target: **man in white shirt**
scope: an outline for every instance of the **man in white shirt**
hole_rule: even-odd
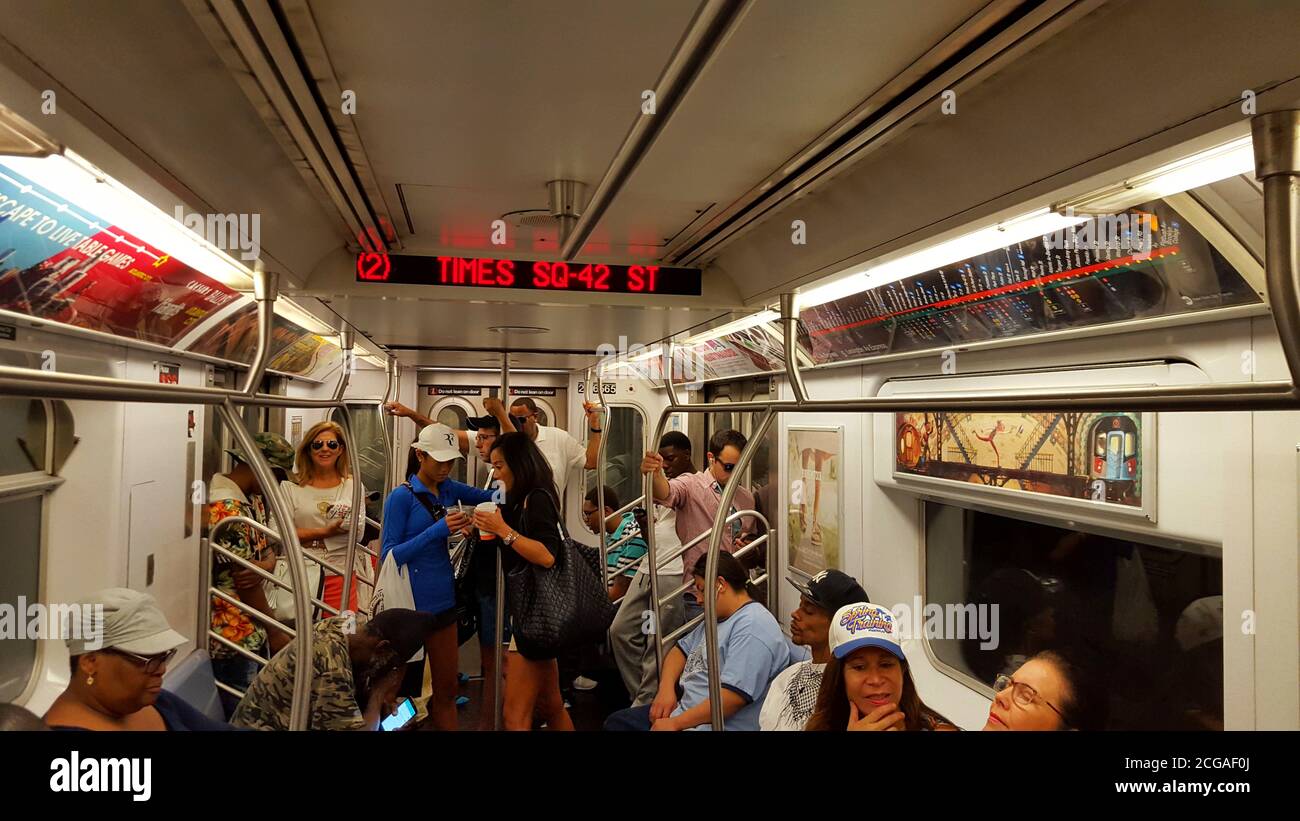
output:
[[[514,427],[530,437],[542,453],[552,470],[557,489],[562,499],[573,472],[584,469],[592,470],[597,467],[600,442],[603,433],[599,406],[589,402],[583,402],[590,433],[585,450],[580,442],[563,429],[538,424],[539,408],[534,400],[528,397],[518,397],[512,402],[509,411]]]
[[[759,717],[759,729],[764,730],[780,730],[801,731],[815,708],[824,670],[831,656],[829,637],[832,618],[839,609],[850,604],[869,602],[867,594],[855,579],[838,570],[823,570],[803,585],[791,578],[790,582],[801,593],[800,606],[791,613],[791,642],[796,645],[807,645],[811,651],[811,658],[791,665],[776,676],[770,686]]]
[[[652,624],[648,556],[642,562],[629,587],[611,627],[612,652],[634,707],[652,703],[658,689],[657,657],[653,643],[655,636],[670,634],[686,622],[684,602],[680,595],[661,607],[661,625]],[[680,432],[672,431],[664,435],[659,444],[659,453],[663,460],[665,473],[669,479],[694,471],[690,439]],[[676,510],[664,505],[654,505],[655,546],[659,560],[680,548],[682,543],[676,531]],[[659,575],[659,597],[681,587],[685,568],[679,555],[664,566]]]

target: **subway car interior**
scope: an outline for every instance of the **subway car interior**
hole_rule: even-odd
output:
[[[1064,728],[1114,730],[1300,730],[1300,4],[1255,0],[707,0],[500,2],[385,0],[122,0],[113,3],[0,1],[0,663],[0,701],[52,726],[68,724],[114,647],[196,713],[234,724],[283,677],[283,729],[320,729],[323,624],[355,642],[392,602],[388,566],[423,612],[420,573],[455,572],[457,632],[455,693],[442,688],[434,641],[408,700],[383,700],[380,726],[471,730],[608,727],[638,700],[602,597],[600,633],[552,661],[519,663],[534,602],[516,599],[514,560],[535,576],[642,585],[640,652],[652,678],[647,729],[685,729],[693,674],[704,676],[696,729],[749,729],[778,668],[818,656],[803,615],[834,579],[857,580],[861,602],[824,608],[822,639],[843,689],[864,641],[853,631],[885,629],[934,728],[979,731],[1048,705]],[[496,568],[462,608],[458,556],[479,555],[529,474],[504,445],[507,424],[552,467],[563,554],[589,562],[528,559],[533,524],[503,524]],[[1100,693],[1096,723],[1080,727],[1026,679],[1028,667],[1068,647]],[[745,609],[779,628],[785,661],[742,687],[726,663]],[[449,463],[429,534],[446,518],[439,541],[406,541],[428,478]],[[137,621],[102,625],[107,651],[68,636],[87,601]],[[119,636],[151,619],[179,635],[161,656]],[[535,666],[542,696],[522,720],[509,704]],[[802,706],[835,722],[829,671]],[[259,500],[221,509],[235,483]],[[696,485],[657,470],[677,456]],[[252,664],[238,683],[217,662]],[[262,546],[237,556],[231,533]],[[659,630],[684,600],[689,619]],[[491,641],[494,619],[519,641]],[[682,702],[661,679],[681,674]],[[676,511],[667,531],[646,518]],[[326,529],[304,530],[304,508]]]

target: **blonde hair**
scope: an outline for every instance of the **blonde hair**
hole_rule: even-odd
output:
[[[310,453],[310,445],[322,432],[332,432],[340,443],[339,457],[334,464],[334,469],[343,480],[349,479],[351,468],[347,441],[343,430],[340,425],[332,421],[322,421],[312,426],[303,437],[296,450],[295,466],[297,483],[301,484],[311,481],[314,476],[314,466]]]

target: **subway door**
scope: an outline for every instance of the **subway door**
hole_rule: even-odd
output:
[[[614,493],[620,507],[642,496],[643,482],[640,472],[640,462],[646,450],[655,449],[647,442],[667,404],[667,394],[643,379],[620,379],[603,383],[608,411],[602,426],[606,440],[604,461],[605,483]],[[581,512],[582,500],[590,490],[597,486],[598,470],[583,471],[581,487],[569,494],[568,508],[571,522],[582,522]],[[587,383],[580,378],[573,381],[574,418],[582,419],[583,400],[600,401],[594,395],[596,383]],[[582,523],[576,531],[589,533]]]
[[[126,403],[123,410],[122,519],[126,526],[127,586],[154,595],[172,628],[185,635],[191,634],[198,617],[200,558],[201,505],[193,500],[206,497],[194,488],[202,478],[203,406]],[[162,359],[150,352],[127,351],[125,378],[142,382],[172,382],[197,387],[207,381],[201,365]]]

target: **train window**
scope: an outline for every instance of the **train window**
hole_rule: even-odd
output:
[[[0,601],[17,608],[22,601],[33,603],[40,601],[39,572],[41,548],[41,527],[43,494],[19,499],[0,499],[0,531],[6,535],[0,547],[4,572],[0,574]],[[13,701],[24,691],[35,669],[36,655],[36,639],[25,634],[5,634],[0,642],[0,703]],[[24,615],[16,610],[13,629],[24,623]]]
[[[0,475],[11,475],[47,471],[46,445],[48,417],[44,403],[40,401],[6,397],[0,399]]]
[[[1223,729],[1222,557],[1050,526],[943,504],[926,503],[925,597],[927,605],[938,605],[944,613],[943,637],[937,637],[923,620],[931,649],[943,665],[988,687],[997,675],[1012,672],[1027,658],[1042,650],[1084,648],[1097,662],[1111,697],[1109,729]],[[998,605],[996,620],[991,605]]]
[[[372,496],[377,490],[381,496],[385,486],[385,478],[389,469],[386,442],[382,426],[388,423],[377,404],[348,404],[354,428],[353,437],[356,441],[361,467],[362,484]],[[383,498],[371,498],[366,502],[366,516],[379,521],[382,515]],[[341,413],[336,409],[330,412],[333,420],[341,423]]]
[[[640,473],[640,464],[645,448],[644,418],[640,410],[631,406],[609,406],[608,411],[609,417],[604,426],[605,436],[609,437],[605,449],[605,482],[616,494],[621,507],[642,495],[642,477]],[[596,486],[597,479],[596,470],[585,471],[584,487],[589,490]]]

